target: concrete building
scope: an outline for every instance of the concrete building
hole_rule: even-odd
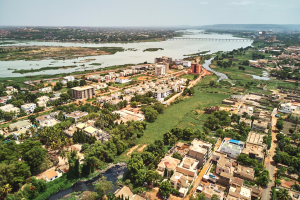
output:
[[[88,115],[88,112],[76,111],[73,112],[69,114],[66,114],[64,115],[66,119],[67,118],[69,117],[75,119],[75,122],[82,117]]]
[[[71,88],[71,97],[75,99],[80,99],[93,98],[95,94],[95,90],[94,87],[90,86],[85,86],[87,87],[77,87]]]
[[[161,57],[155,58],[154,62],[155,64],[160,63],[166,64],[165,67],[165,72],[168,72],[169,70],[169,65],[172,64],[172,59],[171,57],[167,57],[163,56]]]
[[[251,200],[251,197],[252,189],[244,186],[231,185],[229,189],[229,191],[227,199],[228,199],[228,196],[230,200],[236,199]]]
[[[254,180],[254,175],[255,171],[254,168],[246,166],[239,164],[234,172],[234,176],[237,177],[241,178],[242,179],[250,181]]]
[[[252,123],[252,120],[251,119],[241,118],[240,119],[239,123],[244,122],[245,122],[246,125],[250,127],[251,127]]]
[[[34,103],[27,103],[29,104],[25,104],[21,106],[21,109],[28,114],[33,113],[36,107],[36,104]]]
[[[252,129],[258,131],[266,133],[268,132],[268,128],[270,127],[270,123],[266,121],[256,120],[254,120],[252,125]]]
[[[249,143],[246,143],[241,153],[244,154],[248,155],[249,157],[250,158],[255,159],[262,163],[264,160],[265,152],[265,148],[262,146]]]
[[[99,103],[110,103],[112,101],[112,97],[110,96],[100,96],[102,97],[97,97],[97,100],[95,100]]]
[[[37,98],[37,103],[38,107],[47,107],[47,102],[49,101],[50,97],[46,96],[42,96]]]
[[[213,156],[212,162],[216,164],[215,173],[218,176],[216,181],[221,184],[224,185],[228,185],[230,180],[232,176],[231,174],[232,168],[233,167],[232,164],[233,160],[228,157],[224,154],[221,154],[216,152]]]
[[[28,128],[32,127],[32,122],[31,124],[30,120],[21,120],[23,121],[19,121],[15,123],[10,124],[9,127],[10,130],[16,130],[18,131],[24,129],[30,129]]]
[[[134,194],[129,187],[125,186],[124,186],[120,189],[116,190],[116,192],[114,193],[116,197],[119,197],[124,199],[135,200],[146,200],[146,199],[137,194]]]
[[[166,74],[165,65],[156,65],[155,67],[155,71],[154,75],[157,76],[164,76]]]
[[[115,82],[122,84],[129,82],[133,81],[132,80],[124,77],[119,77],[115,79]]]
[[[170,156],[165,156],[165,157],[161,159],[161,161],[158,165],[157,169],[155,170],[162,176],[168,177],[167,178],[172,176],[175,171],[177,166],[179,165],[181,161],[178,159],[174,158]]]
[[[48,93],[52,92],[52,87],[50,86],[47,87],[39,89],[39,92],[44,93]]]
[[[13,86],[7,86],[6,89],[6,91],[5,91],[7,94],[8,95],[14,94],[15,92],[18,93],[18,91],[15,87],[14,89]]]
[[[73,76],[68,76],[64,77],[64,80],[67,82],[76,80],[75,79],[75,77]]]
[[[295,106],[290,103],[285,103],[287,104],[281,104],[280,108],[278,110],[279,112],[287,114],[291,114],[293,112],[297,110],[297,106]]]
[[[162,89],[154,92],[154,98],[161,102],[164,101],[164,98],[170,95],[171,93],[172,95],[172,89],[166,88],[168,89]]]
[[[212,184],[212,183],[208,186],[207,186],[203,189],[203,193],[205,193],[206,197],[206,198],[211,199],[214,194],[217,195],[220,200],[223,200],[224,198],[224,192],[219,189],[219,186],[215,185],[217,184]]]
[[[0,97],[0,100],[4,101],[1,103],[6,104],[7,100],[11,99],[11,96],[10,95],[6,96]]]
[[[14,107],[12,104],[8,104],[4,106],[1,106],[0,109],[1,110],[4,112],[15,112],[17,116],[20,112],[20,109],[18,107]]]
[[[62,174],[57,171],[56,171],[52,169],[49,170],[44,173],[44,177],[46,181],[47,182],[55,180],[55,179],[60,177]]]
[[[192,63],[189,71],[188,69],[188,73],[190,74],[194,74],[197,75],[201,73],[202,71],[202,65],[194,63],[193,64]]]
[[[212,145],[211,143],[200,140],[199,141],[196,137],[192,142],[189,148],[189,152],[188,154],[189,156],[194,158],[198,160],[200,166],[203,166],[206,162],[212,155]]]
[[[51,119],[56,118],[54,117],[60,113],[57,111],[55,112],[49,113],[49,114],[36,117],[35,121],[36,120],[39,124],[41,124],[45,121],[47,121]]]
[[[187,67],[187,68],[191,67],[192,63],[191,61],[183,61],[182,65],[184,66],[182,67]]]
[[[295,110],[297,111],[293,111],[291,115],[292,118],[295,119],[300,119],[300,110]]]
[[[120,114],[120,119],[118,119],[115,121],[113,122],[117,122],[119,125],[121,122],[126,123],[128,121],[142,121],[146,118],[145,117],[142,113],[138,112],[134,112],[129,110],[123,109],[125,110],[121,110],[115,111],[112,113],[116,113]]]
[[[262,134],[252,131],[250,131],[248,135],[246,143],[251,144],[259,145],[264,146],[263,142],[263,138],[268,135],[264,134]]]
[[[230,157],[235,158],[240,154],[244,145],[244,143],[240,141],[231,139],[229,138],[224,138],[220,147],[218,151],[222,153],[226,154]]]
[[[58,123],[60,123],[60,121],[55,118],[52,118],[45,120],[40,123],[40,128],[48,127],[52,127]]]

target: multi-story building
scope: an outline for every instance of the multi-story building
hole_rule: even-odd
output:
[[[297,110],[297,106],[293,106],[291,103],[287,103],[285,104],[281,104],[280,109],[279,107],[278,111],[283,113],[290,114],[295,111]]]
[[[20,109],[18,107],[14,107],[12,104],[8,104],[4,106],[1,106],[0,109],[1,110],[4,112],[15,112],[16,115],[20,113]]]
[[[64,77],[64,80],[67,82],[76,80],[75,79],[75,77],[73,76],[68,76]]]
[[[267,133],[269,126],[270,128],[270,123],[267,121],[258,120],[254,120],[252,125],[252,129],[258,131]]]
[[[36,104],[34,103],[27,103],[29,104],[25,104],[21,106],[21,109],[28,114],[33,113],[36,107]]]
[[[232,176],[231,174],[232,166],[232,162],[234,162],[230,158],[223,154],[220,154],[216,153],[215,155],[214,153],[213,162],[215,162],[216,163],[215,174],[219,176],[218,177],[217,182],[224,185],[228,185],[230,180]]]
[[[172,62],[172,58],[171,57],[167,57],[163,56],[161,57],[155,58],[154,62],[155,64],[159,63],[163,63],[166,64],[165,69],[166,72],[170,71],[169,70],[169,66]]]
[[[68,117],[75,119],[75,122],[82,117],[88,115],[88,112],[76,111],[73,112],[69,114],[64,114],[65,118],[69,118]]]
[[[249,157],[250,158],[258,160],[259,162],[263,162],[265,153],[263,152],[265,152],[265,148],[262,146],[249,143],[246,143],[241,153],[244,154],[248,155]]]
[[[96,101],[99,103],[110,103],[111,102],[113,98],[110,96],[100,96],[102,97],[98,97]]]
[[[166,88],[168,89],[162,89],[154,92],[154,98],[158,100],[159,101],[164,101],[164,98],[170,95],[171,93],[172,95],[172,89]]]
[[[52,92],[52,87],[50,86],[47,87],[39,89],[39,92],[44,93],[48,93]]]
[[[37,103],[38,107],[46,107],[47,105],[48,100],[49,102],[50,97],[46,96],[42,96],[37,98]]]
[[[165,65],[156,65],[155,67],[155,71],[154,75],[157,76],[164,76],[166,74]]]
[[[9,127],[10,130],[16,130],[18,131],[24,129],[28,129],[32,126],[32,122],[31,124],[30,120],[21,120],[23,121],[19,121],[15,123],[10,124]]]
[[[189,75],[190,74],[194,74],[197,75],[201,73],[202,71],[202,65],[196,63],[192,63],[194,64],[191,64],[190,70],[188,70]]]
[[[9,96],[10,95],[16,92],[17,94],[18,90],[14,88],[12,87],[14,86],[9,86],[7,87],[6,88],[6,92]]]
[[[190,61],[183,61],[182,64],[183,67],[191,67],[192,62]]]
[[[4,101],[3,102],[3,104],[6,104],[7,100],[11,99],[11,96],[10,95],[6,96],[0,97],[0,100]]]
[[[188,154],[189,156],[194,158],[198,160],[200,166],[203,166],[206,162],[212,155],[212,144],[208,142],[203,141],[196,138],[192,141],[192,142],[189,148],[189,152]]]
[[[175,171],[177,166],[179,165],[181,161],[178,159],[174,158],[170,156],[165,156],[165,157],[161,159],[161,161],[158,165],[157,169],[156,170],[161,176],[170,177],[174,174]]]
[[[223,200],[224,196],[224,191],[220,190],[219,186],[215,185],[217,184],[212,184],[212,183],[208,186],[207,186],[203,189],[203,193],[205,193],[206,197],[209,199],[211,199],[214,194],[218,196],[217,197],[221,200]]]
[[[94,87],[90,86],[85,86],[87,87],[77,87],[71,88],[71,94],[72,98],[77,99],[82,99],[91,98],[95,95],[95,91]]]
[[[254,176],[255,172],[254,168],[246,166],[239,164],[235,170],[234,172],[234,176],[237,177],[241,178],[242,179],[250,181],[254,180]]]
[[[218,151],[222,153],[226,154],[230,157],[235,158],[240,154],[244,145],[244,143],[240,141],[231,139],[229,138],[224,138],[220,147]]]

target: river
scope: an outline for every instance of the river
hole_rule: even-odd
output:
[[[107,180],[112,182],[113,183],[113,187],[111,191],[109,192],[113,193],[114,192],[119,188],[114,184],[120,177],[121,179],[126,172],[126,169],[127,171],[126,165],[114,165],[114,166],[108,169],[102,174],[88,181],[82,182],[78,182],[76,183],[71,187],[65,190],[60,191],[57,193],[51,196],[50,196],[48,200],[56,200],[60,199],[69,194],[73,192],[84,191],[94,191],[94,187],[93,185],[102,175],[108,178],[107,179]]]
[[[155,57],[166,56],[172,57],[174,59],[181,59],[185,57],[184,55],[195,53],[202,51],[211,51],[208,53],[213,53],[219,51],[230,51],[237,48],[250,46],[252,42],[246,41],[211,41],[189,40],[166,40],[168,41],[154,42],[132,43],[79,43],[51,42],[22,41],[15,44],[3,45],[2,46],[18,45],[39,46],[60,46],[83,47],[122,47],[125,49],[136,49],[136,51],[130,51],[118,52],[112,55],[106,55],[82,57],[68,60],[54,60],[50,59],[46,60],[30,61],[19,60],[15,61],[0,61],[0,73],[2,77],[17,77],[30,75],[49,74],[69,73],[75,71],[81,71],[99,68],[99,66],[89,65],[92,63],[102,63],[101,67],[105,67],[133,63],[133,64],[145,62],[153,63]],[[233,35],[223,34],[203,34],[203,30],[187,30],[187,34],[182,36],[189,38],[209,38],[230,39],[234,39]],[[78,67],[74,68],[43,71],[25,74],[12,73],[13,70],[7,70],[8,68],[17,69],[38,69],[42,67],[52,66],[67,66],[74,65],[74,61]],[[84,60],[87,59],[97,59],[88,63],[84,63],[86,67],[78,66],[83,63],[77,63]],[[163,48],[163,50],[152,52],[147,51],[145,52],[142,51],[148,48]]]

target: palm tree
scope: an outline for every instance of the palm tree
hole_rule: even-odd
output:
[[[10,185],[8,184],[4,185],[1,189],[1,193],[5,196],[9,193],[10,193],[12,189]]]
[[[290,196],[287,190],[285,189],[280,188],[278,192],[277,193],[278,200],[289,200],[290,198]]]
[[[27,129],[26,133],[25,133],[27,138],[29,138],[31,134],[30,133]]]
[[[50,147],[52,150],[56,149],[56,143],[53,141],[50,146]]]
[[[26,137],[24,133],[23,133],[22,132],[19,136],[19,138],[22,142]]]
[[[277,179],[273,182],[275,183],[275,187],[279,185],[281,185],[281,181],[278,179]]]

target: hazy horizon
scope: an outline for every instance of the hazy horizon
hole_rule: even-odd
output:
[[[0,0],[0,26],[74,26],[97,27],[159,27],[198,26],[216,24],[299,24],[300,13],[297,11],[300,7],[300,0],[289,0],[283,1],[275,0],[266,0],[262,1],[256,0],[193,0],[188,0],[184,1],[180,0],[154,0],[150,2],[138,0],[125,0],[98,1],[88,0],[84,1],[74,0],[54,0],[50,1],[30,0],[25,1],[21,0]]]

